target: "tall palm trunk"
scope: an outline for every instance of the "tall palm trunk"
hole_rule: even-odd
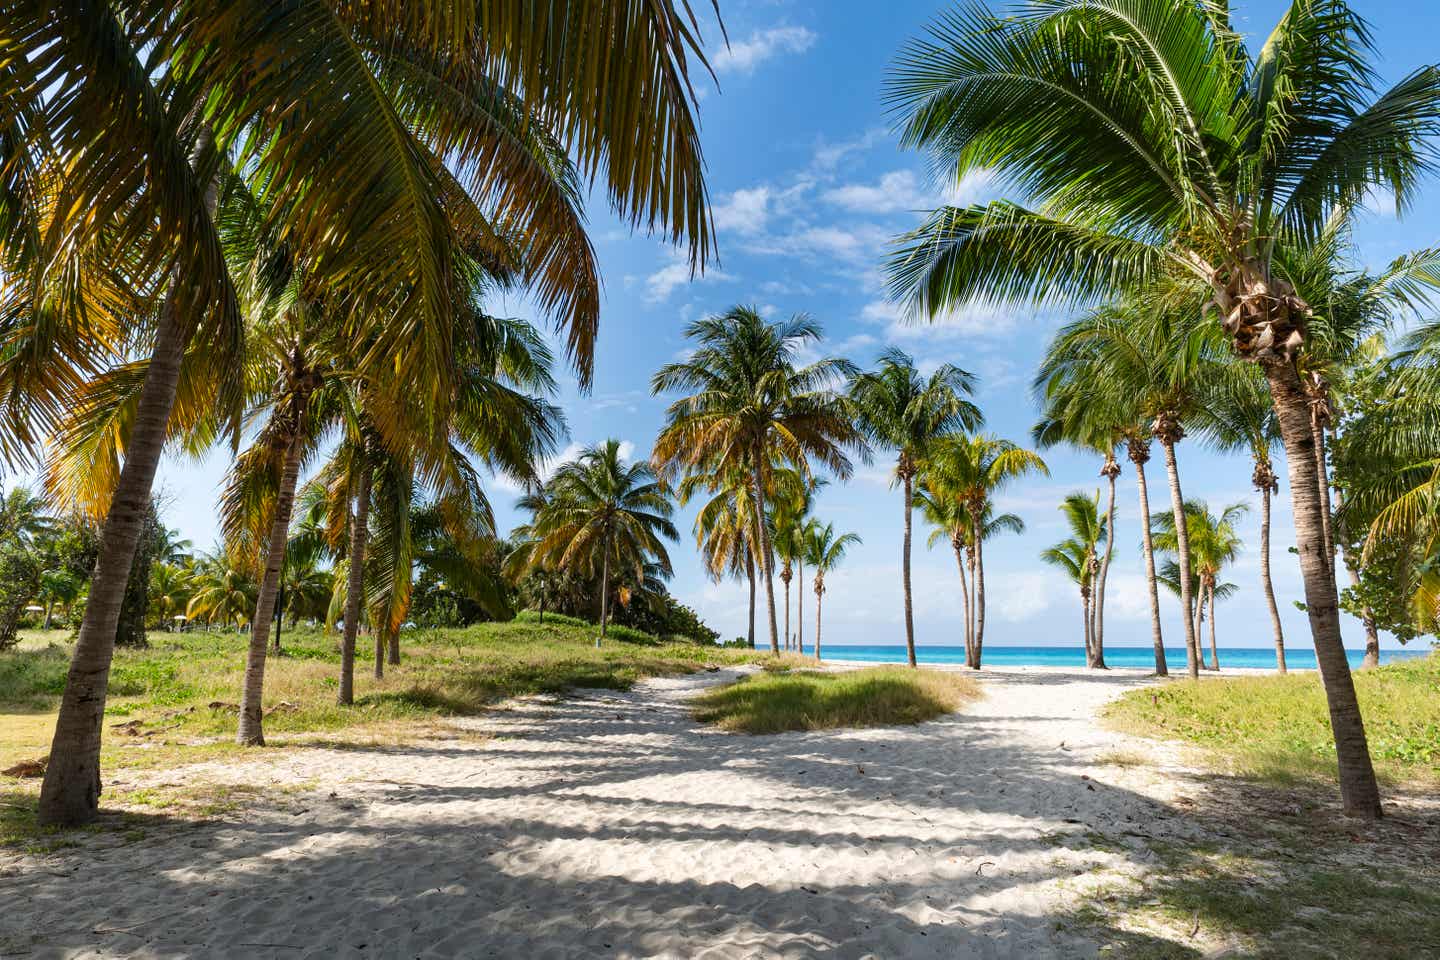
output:
[[[387,663],[390,665],[399,665],[401,661],[400,650],[399,633],[398,629],[390,630],[387,654]]]
[[[815,633],[814,648],[816,661],[822,660],[821,636],[822,614],[822,600],[824,591],[823,580],[823,575],[817,574],[815,580],[816,607],[815,622]]]
[[[973,550],[975,561],[975,593],[974,597],[975,615],[974,651],[975,658],[974,669],[978,670],[982,668],[983,658],[983,646],[986,612],[985,578],[982,531],[978,527]]]
[[[802,562],[797,561],[797,578],[800,585],[796,601],[797,623],[797,642],[799,655],[804,655],[803,606],[803,589],[804,579]]]
[[[1211,656],[1210,669],[1217,672],[1220,670],[1220,664],[1216,636],[1215,603],[1215,585],[1212,581],[1207,587],[1209,627],[1209,636]]]
[[[373,632],[373,655],[374,659],[373,670],[374,679],[384,679],[385,653],[390,628],[387,622],[382,622],[377,615]]]
[[[976,624],[976,602],[978,590],[977,567],[977,556],[973,542],[968,552],[967,561],[970,584],[969,593],[971,600],[970,608],[968,612],[967,631],[970,638],[969,658],[966,665],[972,669],[979,669],[979,663],[975,650]]]
[[[600,625],[601,629],[600,637],[602,642],[607,638],[608,618],[608,587],[609,549],[609,538],[608,531],[602,545],[602,571]]]
[[[1157,418],[1155,433],[1161,443],[1164,454],[1172,503],[1172,512],[1176,530],[1181,600],[1185,636],[1188,673],[1192,679],[1198,678],[1200,666],[1199,644],[1194,619],[1196,612],[1195,599],[1192,594],[1191,571],[1188,534],[1174,445],[1184,435],[1178,423],[1163,417]]]
[[[1285,445],[1297,542],[1305,592],[1305,601],[1336,744],[1339,781],[1345,812],[1357,816],[1374,819],[1381,815],[1380,798],[1361,715],[1341,635],[1338,604],[1332,572],[1328,575],[1323,512],[1309,404],[1293,363],[1273,362],[1263,365]]]
[[[787,652],[791,649],[793,640],[790,628],[791,593],[790,589],[793,572],[790,560],[786,560],[780,575],[784,588],[784,624],[783,647]]]
[[[1112,454],[1107,452],[1101,475],[1109,480],[1108,508],[1106,522],[1106,547],[1097,582],[1094,617],[1095,623],[1093,636],[1094,642],[1093,656],[1088,666],[1097,669],[1107,669],[1103,653],[1104,607],[1107,579],[1112,557],[1115,538],[1114,528],[1115,518],[1116,481],[1121,469]]]
[[[913,474],[902,466],[901,472],[904,514],[903,520],[902,557],[902,581],[904,616],[908,665],[914,669],[917,665],[914,633],[912,588],[911,579],[911,555],[913,508]]]
[[[756,510],[755,523],[757,530],[757,541],[760,545],[760,571],[764,584],[770,643],[772,654],[779,655],[778,626],[773,581],[773,556],[768,527],[765,521],[765,504],[764,481],[758,449],[752,475]]]
[[[1260,557],[1262,588],[1266,598],[1275,640],[1277,669],[1280,674],[1287,673],[1283,629],[1275,596],[1270,564],[1271,515],[1272,511],[1271,498],[1279,485],[1268,459],[1257,459],[1252,481],[1262,495],[1262,511],[1260,529]]]
[[[1081,591],[1082,605],[1083,635],[1085,648],[1088,653],[1092,646],[1092,641],[1093,620],[1091,608],[1091,598],[1088,591],[1082,587]]]
[[[363,604],[364,578],[364,559],[368,535],[368,519],[372,473],[369,463],[365,462],[362,466],[351,523],[347,578],[347,587],[341,657],[341,674],[337,700],[340,705],[354,704],[354,668],[356,641]]]
[[[151,492],[177,390],[186,337],[180,316],[181,280],[176,277],[160,311],[152,354],[142,387],[120,475],[101,532],[101,541],[84,615],[67,677],[39,801],[38,822],[46,826],[73,826],[91,821],[97,813],[101,787],[99,758],[108,681],[119,619],[139,539],[151,504]]]
[[[285,449],[277,501],[267,546],[265,566],[257,597],[256,609],[247,654],[237,733],[237,744],[263,747],[263,685],[270,631],[274,617],[301,459],[301,442],[297,423],[292,431]]]
[[[1333,526],[1333,510],[1326,457],[1325,423],[1329,418],[1328,405],[1322,394],[1320,400],[1311,395],[1311,428],[1316,474],[1316,484],[1321,506],[1321,532],[1330,575],[1333,583],[1335,560],[1335,544]]]
[[[1159,603],[1158,583],[1156,575],[1145,464],[1150,459],[1149,440],[1133,437],[1127,441],[1129,459],[1135,466],[1142,527],[1142,544],[1151,612],[1152,638],[1157,676],[1168,676],[1168,666],[1165,655]]]
[[[747,639],[750,650],[755,648],[756,582],[754,556],[753,550],[747,546],[746,559],[746,570],[749,587],[748,628]]]
[[[952,546],[956,557],[962,594],[962,600],[964,620],[964,645],[967,666],[971,663],[973,655],[973,638],[971,630],[971,600],[962,541],[956,536],[951,536]]]

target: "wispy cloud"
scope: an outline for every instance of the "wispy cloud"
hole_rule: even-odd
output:
[[[757,30],[744,40],[731,43],[712,58],[712,63],[717,73],[750,74],[763,62],[784,54],[801,54],[812,48],[818,38],[814,32],[804,27],[796,26],[778,26],[763,30]]]
[[[737,190],[712,206],[712,214],[715,227],[720,230],[732,230],[742,234],[754,234],[764,230],[769,220],[772,189],[766,185],[752,188]]]
[[[910,317],[901,305],[888,300],[874,300],[863,306],[860,316],[862,321],[884,327],[886,338],[892,342],[903,343],[917,341],[931,342],[976,337],[993,337],[1009,333],[1015,327],[1015,315],[1008,309],[981,301],[973,301],[945,311],[931,320]]]
[[[669,261],[644,279],[645,292],[644,299],[649,304],[658,304],[668,300],[675,290],[693,283],[730,281],[735,278],[711,266],[704,274],[694,274],[690,262],[679,252],[671,252]]]
[[[850,211],[872,214],[887,214],[908,211],[928,211],[945,204],[963,206],[978,202],[985,196],[992,179],[986,171],[972,171],[955,183],[936,188],[925,182],[912,170],[898,170],[884,174],[876,181],[844,184],[826,191],[822,196],[826,202]]]

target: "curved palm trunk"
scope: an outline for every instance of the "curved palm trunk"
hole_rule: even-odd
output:
[[[1286,450],[1297,542],[1304,585],[1306,606],[1336,744],[1338,771],[1342,800],[1346,814],[1375,819],[1381,815],[1380,798],[1362,719],[1342,639],[1333,573],[1327,574],[1323,511],[1309,406],[1296,369],[1291,363],[1266,363],[1264,369]]]
[[[1258,483],[1262,496],[1262,512],[1260,530],[1260,557],[1262,588],[1265,595],[1271,619],[1276,649],[1276,664],[1278,672],[1282,674],[1287,673],[1283,629],[1275,596],[1270,564],[1271,504],[1273,485],[1267,475],[1267,482]],[[1259,477],[1261,465],[1257,463],[1256,472]]]
[[[247,655],[236,740],[241,745],[263,746],[263,685],[267,652],[283,566],[301,458],[301,444],[297,429],[291,437],[285,451],[276,506],[268,541],[265,566],[257,597],[256,610]]]
[[[151,492],[177,390],[186,337],[179,313],[178,278],[160,310],[151,360],[145,375],[120,475],[102,528],[99,552],[58,715],[38,806],[38,823],[47,826],[72,826],[88,822],[96,816],[101,789],[99,758],[108,680],[120,615],[140,536],[151,504]]]
[[[1104,607],[1107,579],[1112,557],[1115,538],[1114,530],[1115,518],[1116,480],[1119,474],[1119,465],[1107,455],[1106,463],[1101,472],[1109,480],[1108,506],[1106,524],[1107,543],[1100,569],[1097,584],[1094,619],[1094,641],[1093,656],[1089,666],[1096,669],[1108,669],[1105,663],[1103,649]]]
[[[911,580],[911,557],[913,506],[913,478],[908,471],[902,471],[904,517],[903,522],[902,557],[902,583],[907,655],[908,665],[913,668],[917,666],[914,634],[912,589]]]
[[[1158,585],[1155,568],[1148,490],[1144,466],[1149,457],[1148,443],[1132,441],[1130,447],[1130,459],[1135,466],[1142,527],[1142,543],[1151,612],[1152,632],[1156,676],[1168,676],[1168,666],[1165,654],[1159,603]]]
[[[1188,535],[1177,464],[1173,442],[1161,437],[1161,442],[1164,452],[1177,537],[1179,573],[1187,658],[1187,671],[1192,679],[1198,678],[1200,666],[1199,644],[1194,618],[1197,610],[1195,599],[1192,595],[1191,570]]]
[[[770,643],[772,654],[779,656],[778,628],[775,599],[773,587],[773,556],[768,527],[765,521],[765,501],[763,477],[757,452],[756,465],[752,473],[756,511],[755,524],[758,534],[757,541],[760,545],[760,571],[764,584]]]
[[[342,640],[341,674],[337,700],[340,705],[354,704],[354,666],[356,641],[363,604],[364,572],[364,559],[368,535],[368,516],[372,475],[368,464],[361,470],[356,497],[356,504],[351,523],[351,539],[348,560],[347,589]]]

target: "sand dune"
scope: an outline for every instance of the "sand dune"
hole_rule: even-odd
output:
[[[700,728],[687,717],[686,697],[730,673],[650,681],[632,691],[524,701],[483,718],[457,722],[454,736],[393,748],[308,748],[234,764],[198,764],[183,775],[227,783],[313,785],[308,790],[226,822],[159,829],[137,844],[99,836],[47,860],[27,858],[0,869],[0,953],[48,957],[807,957],[1084,957],[1097,947],[1062,919],[1100,871],[1141,869],[1145,848],[1110,853],[1067,847],[1065,837],[1103,825],[1113,835],[1193,830],[1166,802],[1177,787],[1169,748],[1126,740],[1092,722],[1098,706],[1143,676],[1013,668],[985,672],[986,698],[962,714],[916,727],[750,737]],[[1122,770],[1097,760],[1117,748],[1145,750],[1162,768]]]

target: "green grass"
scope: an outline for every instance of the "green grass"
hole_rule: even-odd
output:
[[[760,734],[799,730],[916,724],[954,711],[979,695],[975,681],[952,672],[883,667],[837,673],[768,671],[702,694],[694,702],[695,719],[733,731]]]
[[[1279,676],[1259,676],[1172,682],[1125,693],[1106,710],[1107,722],[1120,729],[1144,735],[1180,739],[1205,747],[1237,774],[1271,782],[1334,781],[1335,755],[1323,690],[1315,671]],[[1377,773],[1387,782],[1440,782],[1440,654],[1353,673]]]
[[[367,639],[362,637],[356,670],[356,705],[336,706],[339,657],[337,636],[314,630],[285,630],[285,656],[266,662],[266,738],[277,744],[299,735],[473,713],[512,696],[560,692],[573,687],[627,689],[639,679],[755,660],[756,654],[691,644],[668,643],[633,631],[614,631],[602,649],[594,647],[594,625],[547,615],[544,624],[529,615],[511,623],[477,625],[466,629],[405,631],[402,635],[402,666],[387,668],[384,680],[373,679]],[[107,768],[164,766],[239,752],[226,741],[234,734],[248,637],[232,632],[152,633],[148,650],[118,649],[111,673],[102,764]],[[47,638],[47,643],[30,642],[0,655],[0,769],[45,755],[73,647]],[[8,785],[25,787],[32,782],[1,778]]]

